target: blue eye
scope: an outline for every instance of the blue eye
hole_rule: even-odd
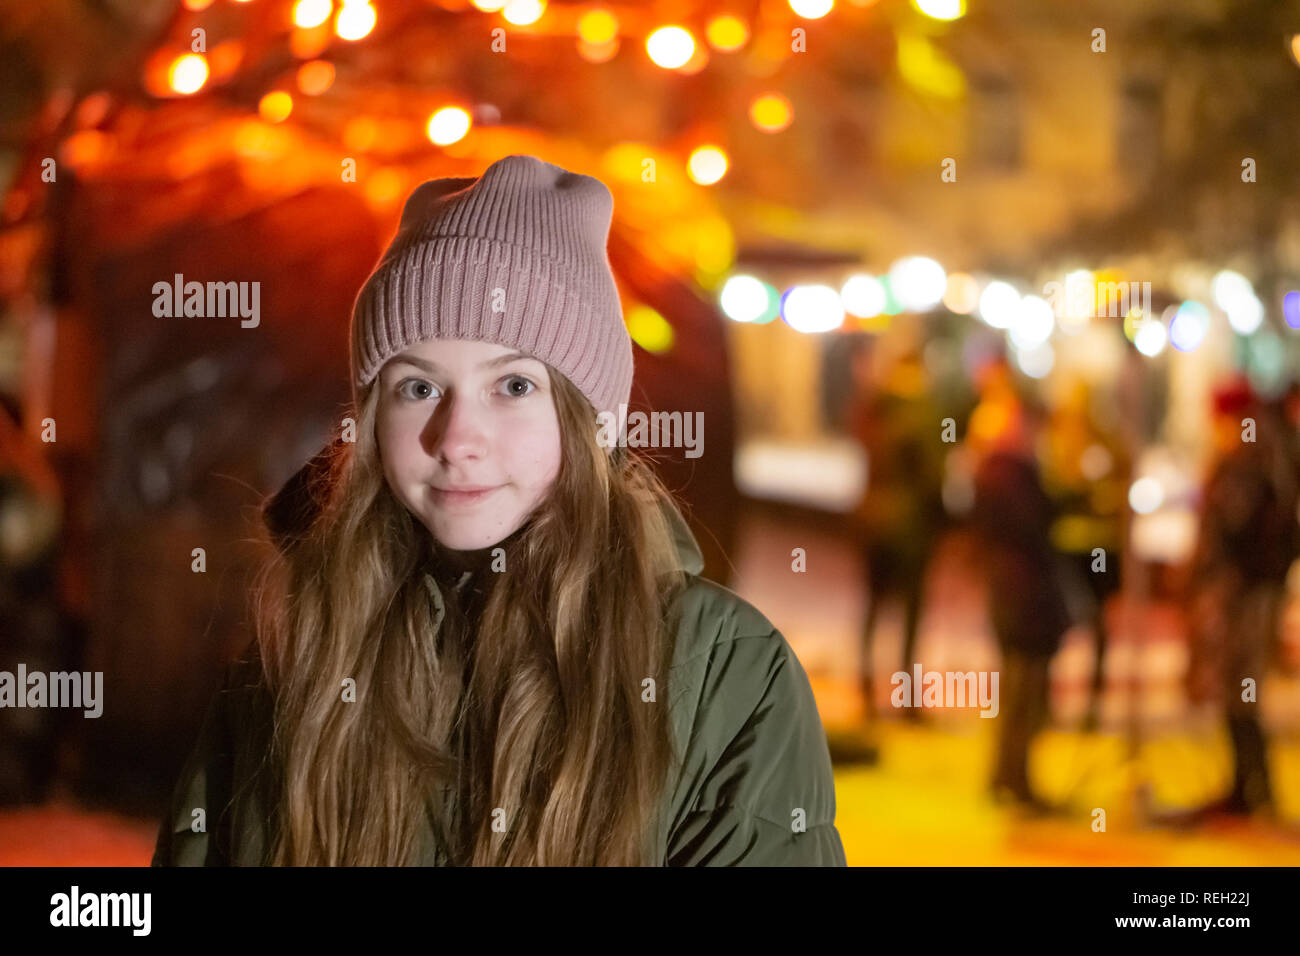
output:
[[[507,382],[521,382],[528,386],[527,390],[520,392],[511,392],[512,397],[521,398],[527,396],[531,391],[536,390],[537,386],[529,379],[520,375],[512,375],[503,380]]]
[[[426,380],[415,378],[409,378],[402,381],[398,386],[397,390],[400,396],[409,400],[416,401],[422,401],[430,397],[434,391],[433,386]],[[410,385],[415,385],[427,390],[423,393],[412,394],[407,387]]]

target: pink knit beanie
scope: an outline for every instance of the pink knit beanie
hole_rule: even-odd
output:
[[[351,361],[354,395],[374,379],[385,362],[411,344],[434,338],[480,339],[520,350],[558,369],[589,399],[596,412],[609,411],[617,418],[619,404],[628,402],[633,375],[633,354],[606,248],[613,207],[611,191],[598,180],[525,155],[510,155],[491,164],[479,178],[445,178],[423,182],[407,200],[396,236],[358,294],[352,314]]]

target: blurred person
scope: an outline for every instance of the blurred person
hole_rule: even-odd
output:
[[[1049,666],[1070,623],[1057,557],[1049,541],[1054,509],[1043,488],[1036,456],[1037,437],[1042,426],[1042,413],[1017,396],[1006,361],[996,361],[981,373],[981,400],[972,414],[967,440],[975,457],[974,500],[969,517],[986,579],[991,623],[1001,654],[999,733],[991,790],[995,801],[1012,801],[1018,808],[1037,813],[1055,809],[1034,793],[1028,774],[1030,744],[1049,718]]]
[[[1044,444],[1043,482],[1057,514],[1051,529],[1051,543],[1065,559],[1071,595],[1077,598],[1073,618],[1087,625],[1094,635],[1094,665],[1083,729],[1094,730],[1099,726],[1105,678],[1105,660],[1109,637],[1105,603],[1120,588],[1123,521],[1130,468],[1118,433],[1103,426],[1091,409],[1091,392],[1084,379],[1069,381],[1049,415]],[[1097,548],[1104,550],[1104,568],[1098,568]]]
[[[946,518],[942,500],[943,462],[940,409],[932,395],[932,382],[924,364],[919,342],[912,342],[895,358],[886,358],[878,384],[867,380],[855,395],[849,413],[850,432],[865,450],[868,462],[867,489],[856,513],[867,575],[867,608],[861,632],[860,684],[868,715],[875,715],[873,660],[874,635],[883,604],[895,601],[902,605],[902,668],[910,672],[914,663],[927,567]],[[921,708],[904,708],[904,718],[920,721]]]
[[[779,630],[734,592],[700,577],[703,556],[668,491],[610,425],[631,392],[634,355],[605,250],[613,199],[604,183],[526,155],[497,160],[479,177],[426,181],[406,200],[397,235],[358,295],[350,335],[355,441],[339,439],[297,473],[263,510],[276,547],[258,602],[253,652],[233,665],[205,720],[158,833],[154,865],[844,865],[827,741],[806,673]],[[192,830],[193,808],[208,807],[207,832]]]
[[[63,517],[62,492],[55,474],[44,458],[45,450],[21,429],[19,403],[6,393],[0,403],[0,670],[15,673],[20,662],[30,672],[50,673],[80,670],[80,648],[69,617],[59,603],[57,586],[58,556]],[[0,708],[0,805],[43,802],[58,774],[59,750],[64,731],[81,713],[54,707],[8,707]],[[28,687],[15,687],[16,693],[27,695]]]
[[[1281,407],[1260,400],[1243,377],[1219,386],[1212,396],[1213,458],[1201,501],[1199,533],[1188,580],[1191,629],[1191,657],[1188,675],[1189,695],[1195,703],[1220,695],[1233,753],[1233,784],[1227,796],[1200,809],[1195,814],[1273,815],[1275,811],[1267,754],[1267,739],[1259,715],[1259,702],[1244,699],[1243,680],[1253,678],[1257,690],[1278,646],[1280,616],[1288,571],[1300,550],[1300,525],[1297,521],[1299,453],[1294,430]]]

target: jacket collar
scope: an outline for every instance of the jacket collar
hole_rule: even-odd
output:
[[[679,568],[689,574],[697,575],[702,572],[704,565],[701,551],[696,540],[680,510],[672,500],[665,500],[660,508],[667,520],[672,531],[678,555]]]

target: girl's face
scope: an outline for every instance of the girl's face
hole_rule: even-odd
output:
[[[436,339],[412,345],[386,363],[378,377],[377,437],[386,477],[391,490],[445,548],[464,552],[490,547],[515,532],[543,500],[558,473],[561,460],[560,430],[548,372],[543,362],[496,344],[472,340]]]

